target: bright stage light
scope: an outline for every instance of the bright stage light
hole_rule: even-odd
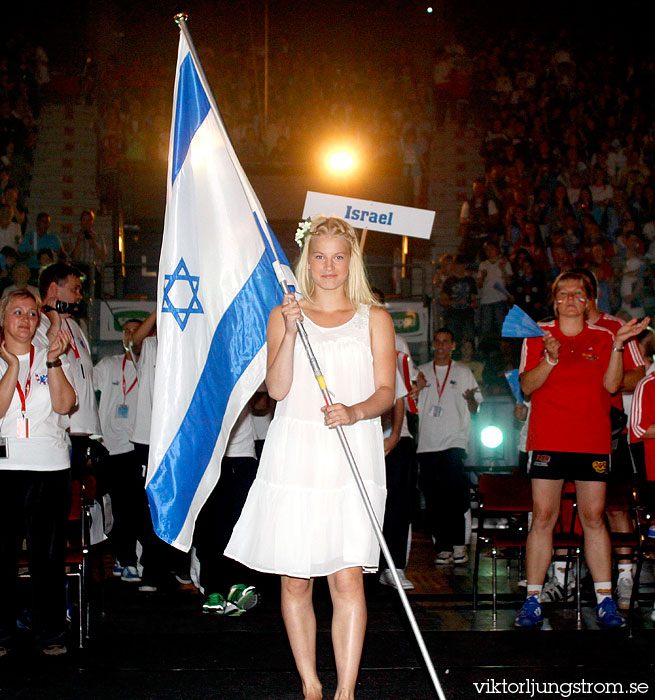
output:
[[[335,171],[342,172],[350,171],[354,168],[355,160],[352,154],[346,151],[333,152],[328,158],[328,164],[331,169]]]
[[[433,9],[430,5],[427,9],[427,13],[432,15]]]
[[[503,433],[498,427],[491,425],[493,426],[488,426],[481,431],[481,442],[486,447],[494,449],[500,446],[503,441]]]

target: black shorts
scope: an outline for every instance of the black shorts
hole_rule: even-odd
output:
[[[528,461],[528,477],[533,478],[553,480],[586,481],[593,481],[606,482],[609,476],[611,464],[611,455],[604,454],[581,453],[537,450],[529,452]]]
[[[626,432],[617,436],[617,447],[613,449],[611,465],[612,467],[610,481],[631,482],[634,480],[636,469],[628,442]]]

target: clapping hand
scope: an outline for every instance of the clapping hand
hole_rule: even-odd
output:
[[[61,328],[50,342],[47,358],[49,362],[55,361],[58,357],[66,352],[73,336],[68,330]]]

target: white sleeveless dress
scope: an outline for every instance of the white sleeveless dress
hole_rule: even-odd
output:
[[[348,567],[361,566],[369,573],[378,570],[379,545],[336,432],[325,427],[322,409],[324,402],[300,339],[296,337],[293,382],[288,395],[278,403],[266,439],[257,476],[225,551],[226,555],[255,570],[304,578],[327,575]],[[369,306],[361,305],[351,320],[336,328],[322,328],[305,317],[304,325],[334,402],[350,405],[363,401],[375,392],[369,328]],[[382,524],[386,497],[383,440],[380,419],[375,417],[343,428],[378,519]]]

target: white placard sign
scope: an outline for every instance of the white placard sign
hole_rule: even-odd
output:
[[[366,229],[424,239],[430,239],[435,215],[434,211],[415,208],[308,191],[307,193],[302,218],[311,217],[322,214],[339,216],[347,221],[355,228]]]

